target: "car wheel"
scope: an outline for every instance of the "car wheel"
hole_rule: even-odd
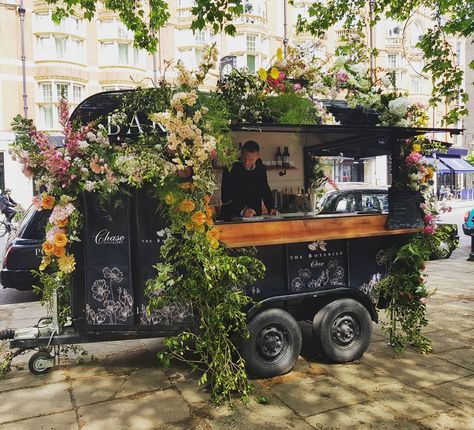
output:
[[[32,355],[29,360],[28,366],[31,373],[37,375],[43,374],[49,372],[53,365],[53,359],[51,355],[47,352],[43,351],[39,351]]]
[[[364,353],[369,346],[372,329],[372,321],[369,313],[365,307],[357,301],[352,299],[340,299],[330,303],[320,310],[315,316],[313,320],[313,336],[318,352],[322,352],[325,356],[334,362],[339,363],[349,362],[359,359]]]
[[[240,349],[241,355],[245,359],[247,367],[250,373],[258,377],[266,378],[284,374],[291,370],[301,351],[302,339],[301,331],[295,319],[287,312],[283,310],[274,308],[262,311],[251,319],[248,325],[249,333],[249,338],[243,339]]]

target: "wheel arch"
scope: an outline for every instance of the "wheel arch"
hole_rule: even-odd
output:
[[[277,296],[265,299],[257,303],[248,310],[248,318],[251,318],[259,312],[265,309],[274,308],[280,308],[285,310],[295,317],[297,321],[308,319],[312,319],[318,311],[328,304],[339,299],[350,298],[359,302],[366,308],[374,322],[378,324],[378,315],[375,304],[363,293],[357,288],[339,288],[323,291],[316,291],[291,295]]]

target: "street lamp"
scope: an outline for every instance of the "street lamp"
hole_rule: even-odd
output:
[[[25,48],[24,25],[26,9],[24,7],[23,0],[20,0],[20,5],[19,3],[18,11],[20,22],[21,44],[21,51],[22,73],[23,95],[23,104],[24,116],[28,117],[27,93],[26,80],[26,63]]]

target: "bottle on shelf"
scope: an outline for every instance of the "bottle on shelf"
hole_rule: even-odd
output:
[[[290,156],[287,145],[286,147],[285,145],[284,150],[282,157],[282,167],[288,169],[286,168],[290,168]]]
[[[279,146],[276,155],[276,166],[278,167],[282,167],[282,154],[280,150],[280,148]]]

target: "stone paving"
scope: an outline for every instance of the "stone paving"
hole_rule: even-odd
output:
[[[400,359],[394,359],[379,326],[375,327],[372,343],[360,362],[334,365],[315,358],[311,346],[311,329],[304,323],[302,327],[305,341],[302,354],[292,372],[280,377],[254,381],[255,393],[248,406],[236,401],[233,408],[212,406],[208,402],[208,392],[197,384],[197,377],[180,363],[169,369],[156,368],[155,356],[162,348],[160,340],[155,339],[89,344],[85,349],[97,359],[77,363],[71,358],[65,360],[50,373],[40,376],[31,375],[27,368],[28,354],[15,358],[13,370],[0,383],[0,430],[34,429],[83,430],[122,429],[133,430],[159,429],[164,430],[260,430],[291,429],[295,430],[364,429],[444,429],[466,430],[474,428],[474,262],[466,262],[467,247],[455,251],[451,259],[428,262],[429,286],[438,290],[428,304],[430,324],[426,330],[434,342],[434,352],[424,356],[408,349]],[[37,303],[0,306],[0,328],[29,326],[44,314]],[[269,397],[269,404],[256,403],[256,395]]]

